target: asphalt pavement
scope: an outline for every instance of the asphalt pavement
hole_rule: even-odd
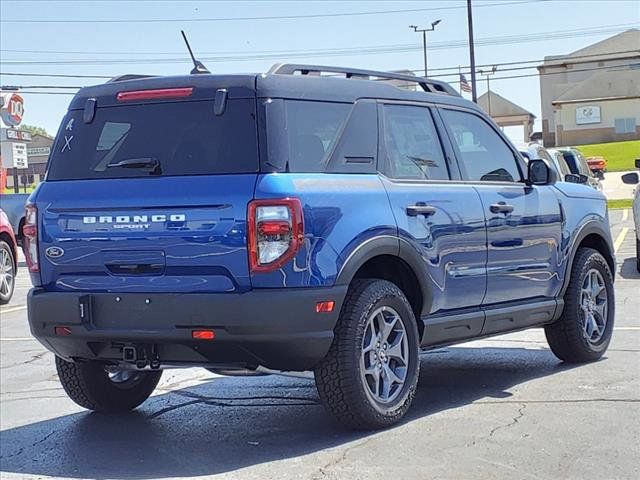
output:
[[[251,377],[221,377],[200,369],[166,371],[153,397],[134,413],[110,416],[86,412],[67,398],[58,382],[52,355],[29,335],[25,305],[29,282],[24,268],[19,272],[17,290],[11,304],[0,307],[0,478],[127,478],[146,479],[203,477],[221,479],[473,479],[640,479],[640,275],[635,269],[635,241],[630,211],[618,210],[611,212],[612,229],[617,248],[616,321],[612,343],[603,360],[585,365],[564,365],[549,352],[541,328],[423,353],[418,393],[406,420],[390,430],[372,433],[347,433],[332,421],[320,406],[312,379],[277,376]]]

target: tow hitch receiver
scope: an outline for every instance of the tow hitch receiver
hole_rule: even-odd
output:
[[[142,369],[148,365],[151,369],[158,369],[160,366],[160,361],[157,350],[157,345],[153,344],[154,345],[122,345],[122,358],[124,362],[135,364],[137,368]]]

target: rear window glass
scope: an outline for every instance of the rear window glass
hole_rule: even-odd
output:
[[[118,106],[97,109],[94,120],[89,124],[82,123],[83,111],[70,111],[64,119],[49,162],[48,180],[58,180],[188,175],[194,175],[255,172],[259,169],[255,112],[255,101],[251,99],[229,99],[224,115],[214,115],[212,101],[197,101]]]
[[[353,105],[349,104],[286,100],[285,105],[286,127],[288,134],[289,159],[287,171],[302,173],[324,172],[327,158],[336,143],[339,134],[346,120]]]

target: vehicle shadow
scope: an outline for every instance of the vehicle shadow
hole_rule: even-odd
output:
[[[636,257],[631,257],[629,258],[625,258],[620,269],[619,274],[622,278],[627,279],[640,279],[640,272],[638,272],[636,264]]]
[[[350,442],[372,434],[345,432],[331,420],[319,404],[313,380],[276,376],[262,377],[225,377],[208,380],[199,385],[153,396],[136,412],[110,416],[86,412],[73,414],[5,430],[0,433],[0,470],[12,473],[80,478],[126,478],[153,479],[161,477],[187,477],[217,474],[272,461],[297,457]],[[507,390],[528,380],[547,376],[572,367],[561,363],[547,350],[512,348],[479,348],[455,347],[422,354],[418,392],[405,423],[449,409],[453,409],[487,398],[503,399],[512,395]]]

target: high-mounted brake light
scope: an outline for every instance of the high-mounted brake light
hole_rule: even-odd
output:
[[[192,333],[192,337],[193,339],[202,340],[214,340],[215,338],[215,331],[211,330],[193,330]]]
[[[248,208],[248,243],[250,270],[254,272],[268,272],[277,270],[294,257],[304,243],[304,229],[302,207],[299,198],[286,198],[284,199],[262,200],[255,200],[250,202]]]
[[[129,101],[144,100],[157,99],[178,98],[191,96],[193,92],[193,87],[184,87],[180,88],[154,89],[145,90],[129,91],[119,92],[117,95],[117,101]]]
[[[29,272],[34,273],[39,272],[38,249],[38,239],[37,216],[37,207],[33,204],[27,204],[25,208],[25,223],[22,230],[23,236],[23,244],[22,244],[26,262]]]

